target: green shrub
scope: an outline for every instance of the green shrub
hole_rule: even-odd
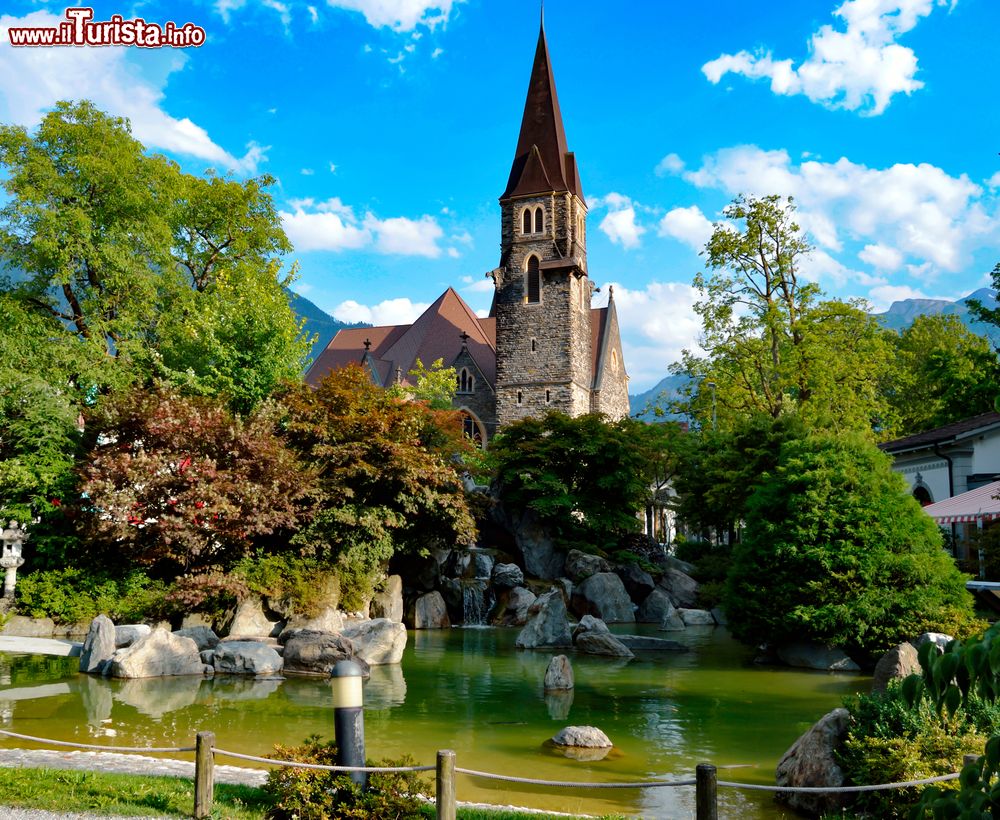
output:
[[[322,564],[317,559],[277,554],[261,555],[242,559],[236,564],[232,574],[241,581],[250,592],[270,598],[289,601],[296,612],[311,617],[315,616],[324,605],[337,605],[341,597],[341,584],[336,570]]]
[[[69,624],[88,621],[102,612],[116,621],[127,622],[140,621],[163,610],[167,587],[161,582],[154,581],[141,571],[132,571],[123,576],[115,577],[100,573],[89,573],[81,569],[68,567],[63,569],[32,572],[20,578],[16,587],[18,611],[33,617],[49,617],[58,623]]]
[[[420,818],[422,804],[417,795],[429,792],[431,786],[415,773],[373,773],[369,775],[368,788],[363,791],[344,774],[286,767],[271,770],[264,788],[276,803],[267,816],[273,820],[324,820],[331,817],[365,820]],[[324,765],[336,765],[336,748],[333,742],[324,742],[314,734],[298,747],[275,746],[274,758]],[[415,762],[407,756],[399,760],[376,763],[369,761],[368,766],[412,766]]]

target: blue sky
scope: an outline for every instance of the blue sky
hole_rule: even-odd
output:
[[[956,299],[988,283],[987,272],[1000,257],[1000,85],[994,59],[1000,4],[993,0],[805,0],[606,3],[587,0],[547,0],[546,26],[570,149],[576,152],[589,206],[589,272],[599,287],[614,283],[633,392],[649,388],[698,334],[690,282],[702,266],[698,253],[724,206],[738,193],[793,195],[815,248],[806,270],[830,295],[867,298],[877,310],[910,295]],[[34,126],[57,99],[91,98],[104,109],[130,118],[137,137],[198,174],[210,166],[239,178],[267,172],[277,179],[273,192],[301,268],[297,289],[338,318],[383,323],[409,322],[450,284],[479,312],[488,309],[491,285],[484,275],[498,262],[499,206],[516,140],[537,33],[537,0],[219,0],[196,4],[95,3],[94,20],[140,16],[150,22],[196,23],[206,29],[206,45],[190,49],[86,48],[11,48],[5,30],[12,25],[51,25],[64,18],[64,5],[30,0],[3,4],[0,26],[0,121]]]

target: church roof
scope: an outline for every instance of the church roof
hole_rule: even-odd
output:
[[[540,29],[522,120],[517,146],[507,186],[500,199],[554,191],[569,191],[583,198],[582,189],[574,156],[568,148],[543,24]]]

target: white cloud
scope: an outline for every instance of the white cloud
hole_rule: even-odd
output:
[[[415,303],[407,298],[396,298],[383,301],[375,305],[367,306],[352,300],[345,301],[333,309],[332,315],[339,320],[345,322],[364,322],[379,326],[386,325],[409,324],[414,321],[429,307],[429,303]]]
[[[205,129],[188,118],[176,118],[165,112],[163,88],[170,74],[183,68],[187,58],[182,54],[173,54],[159,85],[144,80],[130,61],[130,49],[125,47],[31,48],[2,47],[0,51],[0,97],[4,122],[34,127],[57,101],[88,99],[110,114],[130,118],[134,136],[149,147],[204,160],[222,170],[253,174],[266,158],[266,148],[250,142],[244,157],[238,158],[213,141]],[[0,16],[0,41],[8,42],[10,26],[49,27],[66,20],[44,11],[36,11],[19,18],[8,15]]]
[[[659,223],[658,232],[659,236],[670,236],[688,245],[697,252],[702,251],[712,234],[713,224],[696,205],[684,208],[678,207],[673,209],[663,216]]]
[[[889,270],[888,262],[911,260],[916,265],[928,263],[934,271],[956,272],[969,263],[971,251],[996,237],[995,201],[984,198],[984,190],[965,175],[953,176],[932,164],[897,164],[887,168],[873,168],[842,158],[832,163],[810,160],[795,164],[785,150],[766,151],[754,146],[739,146],[718,151],[704,160],[702,167],[683,176],[696,187],[721,189],[731,195],[742,193],[761,195],[774,193],[794,197],[800,209],[796,218],[821,246],[837,251],[844,238],[861,241],[878,250],[862,251],[861,260]]]
[[[315,172],[312,168],[302,168],[300,171],[301,174],[305,176],[313,176]]]
[[[986,182],[986,185],[991,188],[1000,188],[1000,170],[991,176]]]
[[[310,19],[313,24],[317,24],[319,17],[318,12],[315,6],[309,5],[307,9]]]
[[[897,39],[914,28],[921,18],[928,16],[937,6],[952,7],[957,0],[847,0],[832,12],[840,21],[844,30],[837,30],[831,25],[823,25],[810,39],[809,56],[796,67],[791,59],[774,59],[770,52],[724,54],[703,66],[702,71],[711,83],[718,84],[727,73],[735,73],[754,79],[770,79],[772,92],[781,95],[805,94],[811,101],[872,115],[881,114],[897,93],[911,94],[925,84],[915,78],[918,60],[912,49],[899,45]]]
[[[869,244],[864,247],[858,255],[861,260],[882,271],[893,272],[899,269],[903,264],[904,259],[902,254],[898,249],[879,244]]]
[[[453,247],[449,247],[447,250],[447,253],[450,258],[459,258],[461,255],[457,248]]]
[[[434,218],[426,215],[417,220],[401,217],[397,217],[381,220],[370,213],[365,216],[364,226],[375,234],[375,251],[386,254],[415,255],[433,258],[440,256],[442,250],[436,243],[443,235],[443,231]]]
[[[327,0],[327,4],[332,7],[361,13],[369,25],[376,28],[389,28],[397,32],[410,32],[419,26],[425,26],[433,30],[436,26],[447,24],[455,0]]]
[[[294,213],[279,212],[286,233],[294,248],[300,252],[320,250],[337,251],[365,248],[371,244],[372,237],[369,231],[351,224],[338,214],[327,212],[305,212],[297,209]]]
[[[431,53],[431,58],[436,59],[441,56],[444,52],[443,48],[437,47]]]
[[[338,167],[335,163],[331,162],[329,164],[329,169],[330,173],[336,173]]]
[[[495,291],[495,286],[491,279],[486,277],[480,278],[476,278],[469,276],[462,277],[463,287],[461,288],[464,292],[477,294],[480,293],[491,293]]]
[[[683,160],[675,153],[671,153],[663,157],[654,170],[657,176],[663,176],[682,173],[685,166]]]
[[[869,293],[869,300],[874,310],[879,312],[887,310],[893,302],[908,299],[922,299],[931,298],[922,292],[909,286],[891,285],[883,285],[873,288]]]
[[[612,242],[618,244],[627,249],[631,249],[639,246],[641,235],[646,232],[645,228],[638,224],[636,220],[636,210],[631,200],[626,196],[613,192],[603,197],[596,197],[591,204],[591,209],[602,207],[607,207],[609,211],[599,224],[600,230],[607,235]]]

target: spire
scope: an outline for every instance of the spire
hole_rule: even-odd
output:
[[[551,191],[569,191],[583,197],[574,156],[568,150],[544,28],[544,7],[542,7],[542,18],[515,156],[506,189],[501,198]]]

